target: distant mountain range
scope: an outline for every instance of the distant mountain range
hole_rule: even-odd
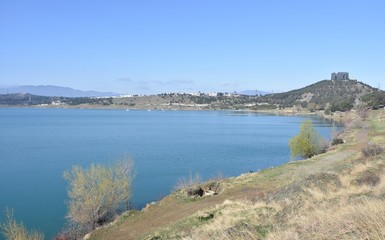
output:
[[[65,87],[50,85],[19,85],[21,86],[0,87],[0,94],[26,93],[42,96],[61,97],[103,97],[118,96],[122,94],[111,92],[87,91],[77,90],[69,87]],[[246,90],[238,93],[240,94],[249,96],[264,95],[269,94],[269,92],[262,91],[256,90]]]
[[[269,94],[269,92],[262,91],[256,90],[247,90],[239,92],[239,94],[244,95],[250,96],[263,95]]]
[[[205,94],[197,96],[188,94],[163,94],[139,97],[136,96],[132,97],[110,98],[118,94],[110,92],[83,91],[75,90],[71,88],[52,86],[23,86],[8,88],[0,88],[0,105],[21,105],[25,106],[40,105],[50,105],[54,106],[61,105],[78,105],[85,104],[96,107],[105,107],[109,106],[126,108],[145,109],[151,108],[156,109],[163,109],[166,105],[171,109],[191,109],[199,105],[198,109],[249,109],[256,110],[286,108],[306,109],[310,111],[324,110],[327,114],[337,111],[346,111],[351,109],[356,105],[376,109],[385,107],[385,92],[372,87],[365,83],[354,80],[323,80],[302,88],[283,93],[267,94],[263,92],[253,90],[240,92],[241,96],[227,96],[223,95],[213,96],[209,94]],[[106,98],[88,98],[92,96],[101,96]],[[151,101],[152,105],[148,105]]]
[[[31,85],[21,85],[23,86],[0,87],[0,94],[24,93],[36,95],[45,96],[68,97],[99,97],[116,96],[121,95],[116,93],[112,92],[85,91],[73,89],[69,87],[64,87],[49,85],[41,85],[37,86]]]

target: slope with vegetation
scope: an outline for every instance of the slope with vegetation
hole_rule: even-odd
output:
[[[300,89],[294,90],[288,92],[266,95],[260,98],[259,101],[267,102],[271,104],[277,104],[284,108],[296,105],[311,110],[309,111],[319,110],[340,111],[350,110],[353,106],[357,98],[358,101],[364,95],[374,92],[376,89],[364,83],[354,80],[323,80]]]
[[[382,110],[369,112],[365,119],[353,112],[341,113],[341,118],[345,121],[346,131],[338,136],[344,143],[329,148],[327,152],[304,160],[290,162],[281,166],[253,173],[244,174],[239,177],[219,180],[198,184],[202,189],[215,187],[218,194],[211,196],[189,196],[188,191],[179,190],[141,211],[131,211],[127,212],[110,225],[97,230],[90,235],[89,239],[385,239],[385,154],[382,149],[385,144],[385,114]]]
[[[55,104],[74,106],[82,104],[99,105],[104,106],[112,104],[112,98],[100,98],[78,97],[71,98],[69,97],[63,97],[43,96],[35,95],[27,93],[15,93],[13,94],[0,94],[0,105],[7,106],[29,106],[46,105]]]
[[[385,93],[368,85],[356,80],[323,80],[300,89],[294,90],[288,92],[256,96],[250,96],[246,95],[217,93],[216,95],[202,94],[184,94],[174,93],[143,96],[96,98],[83,97],[79,98],[37,96],[29,94],[10,94],[0,95],[0,105],[11,106],[34,106],[45,105],[55,107],[96,108],[123,109],[170,110],[213,110],[220,109],[243,110],[269,110],[295,107],[298,109],[311,111],[324,110],[327,114],[338,111],[346,111],[351,109],[362,101],[374,109],[385,105]]]
[[[300,131],[298,135],[291,138],[289,142],[289,146],[291,151],[291,157],[297,157],[308,158],[326,151],[328,144],[325,140],[321,137],[313,126],[311,120],[305,120],[300,127]]]
[[[376,109],[383,108],[385,105],[385,92],[383,91],[377,91],[369,94],[364,95],[362,98],[362,99],[366,104],[368,106],[372,108],[372,109]]]

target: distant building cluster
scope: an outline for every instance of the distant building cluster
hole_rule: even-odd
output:
[[[164,93],[158,94],[156,95],[163,96],[168,96],[166,95],[173,96],[182,96],[186,95],[197,96],[205,96],[216,97],[220,96],[229,97],[239,97],[242,95],[235,92],[234,93],[230,93],[224,92],[226,93],[218,92],[204,93],[200,92],[190,93],[181,93],[167,92],[169,93]],[[150,95],[144,95],[146,94],[140,95],[135,95],[123,94],[125,95],[113,96],[110,98],[124,98],[139,97],[143,97],[152,96]],[[102,97],[100,98],[104,98],[106,97]]]
[[[335,73],[335,72],[331,74],[331,80],[349,80],[349,73],[347,72],[339,72]]]

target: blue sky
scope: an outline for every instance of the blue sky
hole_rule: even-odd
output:
[[[352,77],[376,87],[385,87],[385,1],[381,0],[321,0],[268,0],[129,0],[123,1],[27,0],[0,0],[0,86],[19,85],[58,85],[84,90],[110,91],[133,94],[145,94],[167,92],[209,92],[218,91],[229,92],[246,90],[283,91],[299,88],[330,77],[330,73],[336,71],[348,71]]]

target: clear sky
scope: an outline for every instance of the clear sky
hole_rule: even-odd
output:
[[[330,72],[345,71],[350,72],[350,76],[373,86],[385,88],[385,1],[381,0],[202,0],[124,0],[120,1],[74,0],[0,0],[0,86],[19,85],[60,85],[82,90],[112,91],[120,93],[141,94],[168,92],[209,92],[218,91],[229,92],[246,90],[283,91],[299,88],[330,77]]]

